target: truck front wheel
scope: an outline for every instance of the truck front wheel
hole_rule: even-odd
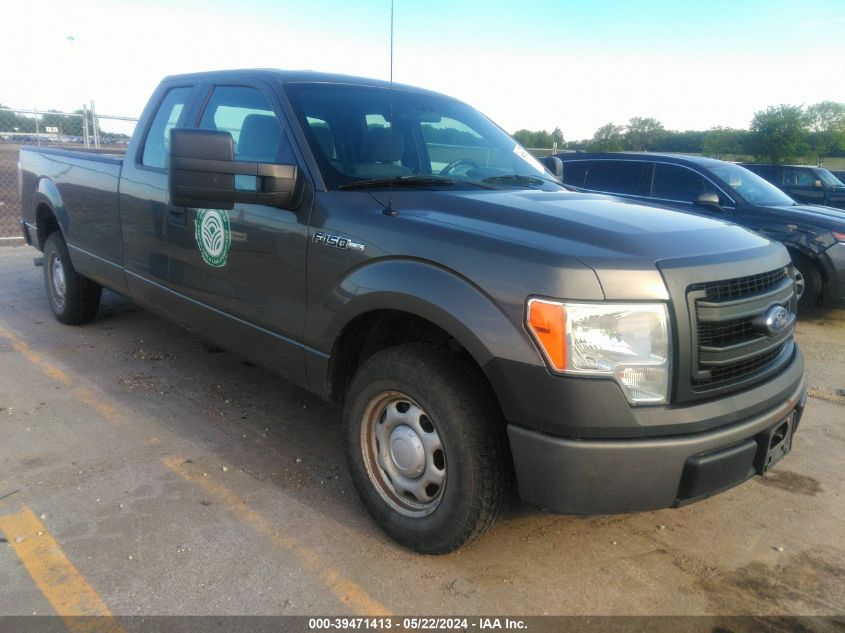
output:
[[[98,284],[78,274],[73,268],[64,239],[59,232],[53,232],[46,239],[43,250],[43,263],[45,287],[52,312],[59,321],[66,324],[81,324],[89,322],[95,318],[99,308],[101,288]]]
[[[367,358],[352,382],[344,411],[345,448],[352,477],[365,506],[382,529],[400,544],[422,553],[437,554],[451,552],[489,529],[507,503],[510,489],[503,427],[500,413],[482,384],[483,376],[466,358],[434,346],[414,343],[390,348]]]
[[[803,316],[813,316],[819,307],[822,295],[823,285],[823,280],[820,272],[816,265],[808,257],[801,253],[790,251],[796,276],[796,293],[798,301],[798,312]]]

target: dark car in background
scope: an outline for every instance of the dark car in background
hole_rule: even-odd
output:
[[[825,168],[805,165],[791,165],[738,163],[742,166],[760,176],[786,193],[795,200],[806,203],[841,208],[845,208],[845,184],[835,175]]]
[[[805,314],[821,305],[832,307],[845,305],[845,212],[833,208],[800,204],[759,176],[736,164],[708,158],[646,153],[563,153],[556,156],[563,161],[563,183],[580,189],[606,193],[677,210],[731,221],[784,244],[791,254],[795,268],[799,307]]]

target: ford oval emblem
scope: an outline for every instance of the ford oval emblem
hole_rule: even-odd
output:
[[[782,331],[787,325],[789,321],[789,312],[783,306],[774,306],[766,313],[765,324],[771,334],[776,334]]]

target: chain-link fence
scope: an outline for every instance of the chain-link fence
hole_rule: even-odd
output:
[[[47,111],[16,109],[0,107],[0,245],[22,239],[19,222],[21,216],[17,170],[20,145],[56,146],[71,149],[96,148],[109,148],[117,150],[127,145],[138,119],[97,114],[93,103],[71,113],[52,110]]]
[[[128,144],[137,122],[136,118],[97,114],[93,102],[74,112],[69,112],[14,109],[0,106],[0,245],[22,240],[19,223],[21,215],[17,171],[19,149],[21,145],[56,146],[71,149],[93,148],[118,150]],[[556,143],[553,148],[528,148],[531,153],[538,157],[549,156],[557,151]]]

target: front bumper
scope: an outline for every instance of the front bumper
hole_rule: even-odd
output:
[[[783,376],[798,372],[799,378],[782,391],[776,403],[760,413],[755,411],[734,422],[736,414],[755,410],[742,408],[743,396],[765,392],[766,384],[742,393],[725,396],[714,402],[723,411],[724,424],[707,431],[650,438],[590,439],[555,436],[512,423],[507,427],[521,497],[527,502],[553,512],[576,514],[612,513],[642,511],[675,506],[700,499],[737,484],[753,475],[767,433],[795,411],[794,426],[798,425],[806,400],[806,389],[803,378],[803,361],[798,350],[792,364],[780,377],[768,382],[784,385]],[[686,407],[696,409],[714,404]],[[594,412],[601,413],[601,407],[597,406]]]

